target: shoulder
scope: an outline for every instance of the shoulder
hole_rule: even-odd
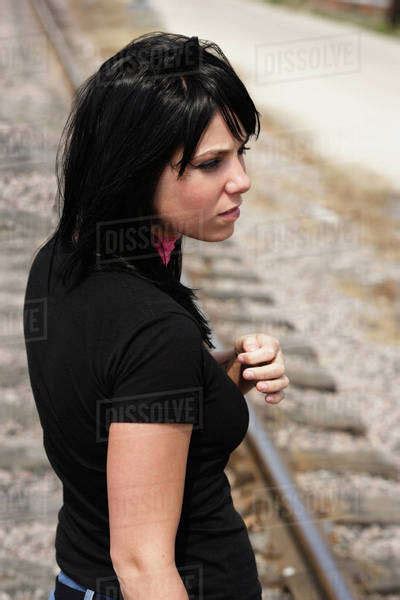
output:
[[[130,273],[118,272],[98,272],[91,275],[83,282],[79,294],[78,305],[85,299],[86,310],[90,321],[102,323],[101,328],[108,324],[128,334],[151,328],[152,331],[157,331],[166,336],[174,330],[180,332],[185,338],[202,339],[201,331],[197,322],[191,313],[168,294],[149,281]]]
[[[161,384],[166,389],[171,387],[175,389],[200,385],[203,380],[203,354],[204,350],[201,330],[192,315],[165,293],[156,288],[156,292],[148,289],[149,284],[144,281],[143,294],[139,301],[135,300],[138,290],[135,288],[133,300],[131,291],[126,292],[130,302],[117,305],[110,319],[106,315],[101,324],[92,322],[92,329],[99,337],[99,326],[102,331],[101,338],[105,340],[104,353],[107,357],[107,379],[113,392],[119,395],[128,395],[141,392],[145,393]],[[117,285],[122,285],[119,279]],[[153,381],[156,377],[158,384]]]
[[[143,278],[133,273],[113,271],[105,271],[93,273],[82,283],[81,289],[82,293],[92,301],[94,306],[99,308],[104,307],[114,307],[120,310],[126,308],[130,310],[134,307],[136,309],[140,309],[149,316],[165,312],[179,312],[190,317],[192,316],[177,302],[171,296],[149,280]]]

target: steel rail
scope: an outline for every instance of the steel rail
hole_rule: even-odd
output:
[[[295,483],[275,446],[267,432],[258,418],[250,402],[248,403],[250,418],[248,433],[249,443],[266,477],[271,484],[290,518],[290,529],[296,540],[298,547],[305,556],[316,578],[322,594],[321,599],[338,600],[354,600],[354,597],[350,591],[336,563],[333,555],[315,524],[312,516],[305,506],[296,488]]]

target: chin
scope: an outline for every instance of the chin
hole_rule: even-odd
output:
[[[200,241],[207,242],[220,242],[225,240],[229,238],[233,235],[234,231],[234,227],[235,223],[233,221],[232,223],[228,223],[225,227],[216,229],[210,229],[199,232],[200,231],[195,232],[185,233],[186,236]]]
[[[198,238],[205,242],[220,242],[225,240],[229,238],[233,235],[234,231],[234,227],[232,226],[230,227],[225,229],[221,231],[204,234]]]

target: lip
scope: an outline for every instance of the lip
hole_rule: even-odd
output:
[[[241,204],[237,205],[228,210],[223,212],[224,213],[219,213],[219,215],[227,215],[232,213],[238,210],[240,206],[240,205]]]
[[[226,220],[233,220],[237,219],[240,215],[240,209],[239,207],[235,207],[235,208],[225,212],[226,213],[221,213],[217,216],[220,216]]]

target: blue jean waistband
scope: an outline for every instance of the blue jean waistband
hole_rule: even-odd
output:
[[[61,570],[57,576],[57,579],[62,583],[72,588],[86,593],[85,600],[92,600],[95,593],[95,591],[88,588],[79,584],[67,575]],[[113,600],[107,596],[97,593],[96,592],[96,597],[100,600]]]
[[[82,591],[86,591],[88,589],[87,588],[79,584],[72,579],[68,576],[62,571],[60,571],[57,577],[59,581],[72,588],[75,589]]]

